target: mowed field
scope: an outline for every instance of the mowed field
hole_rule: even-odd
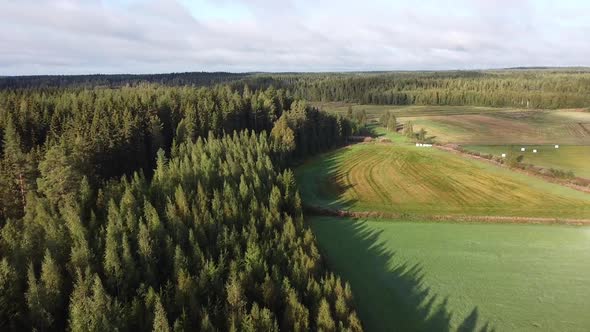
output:
[[[551,144],[590,145],[590,111],[562,110],[536,110],[464,106],[419,106],[361,105],[341,103],[315,103],[315,105],[327,111],[345,115],[350,105],[355,110],[366,110],[369,119],[377,120],[385,112],[390,112],[396,115],[400,124],[412,120],[415,130],[422,128],[428,131],[429,136],[435,136],[438,143],[453,143],[465,145],[537,144]]]
[[[590,318],[590,226],[583,226],[447,222],[428,222],[432,216],[443,216],[452,221],[488,216],[526,222],[533,218],[590,219],[590,194],[547,182],[543,179],[435,148],[416,147],[401,135],[372,127],[374,135],[389,137],[393,143],[363,143],[349,146],[313,159],[295,170],[305,205],[394,216],[404,220],[338,218],[321,216],[308,217],[329,265],[351,283],[361,318],[367,331],[588,331]],[[394,109],[400,122],[413,121],[415,131],[424,128],[440,142],[457,143],[471,150],[495,154],[519,152],[520,147],[526,144],[525,163],[574,171],[580,177],[590,172],[590,113],[573,111],[533,111],[443,107],[414,107]],[[377,106],[367,111],[370,118],[377,119],[387,107]],[[539,153],[532,155],[532,148],[537,148]]]
[[[436,137],[436,141],[442,143],[454,143],[464,145],[537,144],[557,144],[580,145],[590,145],[590,112],[560,111],[519,111],[517,112],[501,112],[482,114],[406,117],[403,121],[412,121],[415,129],[423,128],[428,131],[429,135]]]
[[[296,170],[302,198],[306,204],[356,211],[374,211],[417,216],[504,216],[590,219],[590,195],[531,176],[493,165],[432,148],[423,148],[402,144],[383,144],[376,143],[352,145],[313,159]]]
[[[375,105],[353,104],[334,102],[325,103],[317,102],[311,104],[325,111],[345,115],[350,107],[354,110],[365,110],[369,119],[377,119],[385,112],[390,112],[394,114],[398,117],[436,116],[458,115],[479,114],[502,112],[511,112],[516,110],[512,108],[475,107],[477,106],[434,106],[412,105],[407,106],[387,105]]]
[[[590,146],[565,146],[561,145],[559,149],[555,149],[554,145],[467,145],[462,148],[473,151],[500,156],[504,153],[508,155],[524,155],[523,163],[532,164],[547,168],[553,168],[568,171],[573,171],[576,176],[582,177],[590,179]],[[538,153],[532,153],[533,149],[537,149]],[[525,152],[521,152],[522,147],[526,148]]]
[[[332,267],[351,283],[360,316],[367,331],[479,331],[483,330],[510,331],[587,331],[590,326],[590,227],[547,225],[474,224],[382,221],[324,217],[312,217],[311,222],[321,250]]]

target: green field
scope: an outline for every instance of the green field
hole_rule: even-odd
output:
[[[503,167],[433,148],[417,148],[402,135],[371,126],[372,134],[389,138],[393,143],[365,143],[353,145],[316,157],[295,170],[303,201],[307,205],[404,217],[405,221],[380,219],[364,220],[315,216],[310,218],[311,225],[329,265],[351,283],[361,318],[368,331],[587,331],[590,323],[590,227],[543,225],[476,223],[436,223],[424,221],[433,216],[456,218],[475,216],[567,218],[590,219],[590,195]],[[414,131],[424,127],[438,142],[462,144],[467,149],[496,155],[520,152],[520,147],[526,144],[525,163],[574,171],[579,176],[588,176],[590,167],[590,113],[573,111],[539,111],[461,107],[401,107],[356,105],[354,109],[366,109],[369,117],[376,120],[385,111],[393,111],[402,121],[414,121]],[[348,105],[331,105],[333,112],[345,113]]]
[[[373,211],[422,216],[443,215],[457,216],[462,215],[573,218],[590,218],[590,195],[562,186],[546,182],[541,179],[487,163],[467,158],[433,148],[420,148],[401,143],[385,144],[374,143],[352,145],[324,155],[309,161],[296,170],[302,198],[306,204],[356,211]]]
[[[465,145],[493,145],[516,144],[555,144],[590,145],[590,112],[558,111],[520,111],[518,112],[499,112],[484,114],[406,117],[401,120],[406,121],[412,121],[415,129],[424,128],[431,135],[436,136],[436,141],[442,143],[455,143]]]
[[[509,154],[524,155],[523,163],[536,165],[547,168],[554,168],[567,171],[573,171],[578,177],[590,178],[590,146],[561,146],[556,150],[553,145],[468,145],[463,147],[468,150],[499,156],[503,153]],[[525,152],[520,152],[521,146],[526,148]],[[533,149],[537,149],[539,153],[532,153]]]
[[[351,283],[361,318],[367,331],[478,331],[485,327],[499,331],[587,331],[590,326],[590,228],[552,225],[523,225],[357,221],[342,218],[314,217],[311,222],[322,251],[331,266]]]
[[[354,110],[365,110],[369,119],[377,119],[386,111],[391,112],[398,117],[434,116],[462,115],[475,114],[481,114],[503,112],[511,112],[516,110],[512,108],[475,107],[477,106],[433,106],[411,105],[407,106],[387,105],[375,105],[353,104],[335,102],[323,103],[321,102],[311,103],[311,104],[325,111],[345,115],[350,106]]]
[[[436,137],[437,142],[478,145],[531,144],[553,144],[590,145],[590,112],[586,111],[562,110],[538,110],[461,106],[401,106],[379,105],[361,105],[338,103],[316,103],[315,105],[327,111],[345,115],[349,105],[355,110],[366,110],[369,119],[377,120],[384,112],[391,112],[396,115],[401,123],[412,121],[416,130],[422,128],[428,131],[429,135]]]

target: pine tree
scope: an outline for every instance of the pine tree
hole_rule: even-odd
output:
[[[413,123],[410,121],[409,121],[404,124],[404,130],[403,132],[406,137],[414,139],[415,137],[414,131],[413,128]]]
[[[80,183],[82,179],[82,175],[72,159],[68,154],[67,149],[62,145],[53,145],[47,152],[44,159],[39,165],[39,169],[41,173],[41,177],[36,181],[40,192],[44,193],[51,202],[56,205],[60,205],[69,199],[74,199],[77,195]]]
[[[43,294],[43,303],[44,309],[52,316],[52,322],[60,318],[59,315],[61,313],[62,301],[62,290],[63,278],[57,263],[52,257],[48,249],[46,251],[42,264],[40,282],[42,286]]]
[[[322,298],[320,305],[318,310],[317,319],[316,318],[318,330],[323,331],[335,331],[336,325],[332,317],[330,310],[330,306],[326,299]]]
[[[387,125],[387,130],[395,132],[397,129],[397,121],[395,116],[393,115],[391,115],[388,120]]]
[[[16,329],[17,320],[19,312],[22,309],[20,305],[22,295],[20,291],[19,281],[16,270],[11,266],[6,258],[3,258],[0,262],[0,329],[10,328],[11,329]]]
[[[170,332],[170,327],[164,307],[163,307],[159,297],[158,297],[155,303],[154,310],[154,319],[152,331],[155,332]]]
[[[28,280],[28,289],[26,293],[26,299],[30,317],[30,322],[33,328],[43,330],[47,329],[53,322],[53,318],[45,306],[46,301],[44,287],[38,281],[35,275],[33,264],[30,264],[27,272]]]
[[[0,164],[0,195],[1,203],[0,207],[4,212],[3,214],[10,217],[20,217],[24,211],[27,193],[30,187],[30,164],[25,153],[23,151],[21,140],[13,121],[12,117],[8,117],[5,128],[2,143],[3,151],[3,157]]]

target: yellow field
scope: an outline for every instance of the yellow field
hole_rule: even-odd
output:
[[[521,155],[524,157],[523,162],[546,168],[553,168],[565,171],[573,171],[576,176],[590,179],[590,146],[566,146],[562,145],[556,150],[553,145],[468,145],[463,147],[468,150],[499,156],[503,153]],[[526,147],[526,151],[522,153],[519,149],[524,146]],[[538,153],[532,153],[533,149],[537,149]]]
[[[586,112],[560,111],[520,111],[518,112],[500,112],[485,114],[452,115],[408,117],[402,120],[407,121],[413,121],[415,129],[423,128],[428,131],[429,135],[435,136],[438,142],[476,145],[525,144],[557,144],[590,145],[590,113]]]
[[[300,167],[297,172],[304,201],[324,206],[342,208],[358,211],[378,211],[419,215],[457,215],[590,218],[590,195],[519,173],[431,148],[421,148],[397,144],[359,144],[344,148],[316,159]]]

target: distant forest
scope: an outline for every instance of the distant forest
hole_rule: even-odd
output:
[[[255,90],[272,87],[287,90],[294,98],[312,101],[334,101],[367,104],[398,105],[458,105],[554,109],[587,107],[590,103],[590,70],[586,68],[513,68],[504,70],[424,72],[369,72],[347,73],[280,73],[276,74],[258,73],[188,73],[141,75],[39,76],[17,77],[0,77],[0,88],[9,89],[36,88],[55,88],[66,87],[75,88],[135,86],[146,82],[172,86],[211,86],[217,84],[226,84],[237,90],[241,90],[245,85]]]

